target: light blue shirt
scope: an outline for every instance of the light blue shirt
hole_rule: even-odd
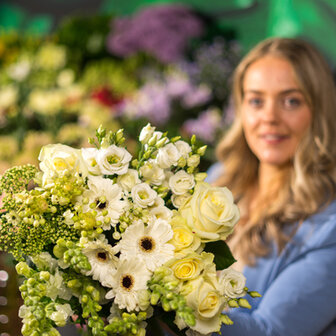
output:
[[[292,240],[278,256],[275,246],[269,256],[257,259],[255,267],[245,267],[244,272],[247,279],[247,288],[257,291],[264,296],[259,299],[248,299],[252,306],[252,310],[242,309],[232,309],[229,315],[234,322],[233,326],[223,326],[221,330],[223,336],[336,336],[336,331],[336,201],[333,201],[327,208],[312,216],[302,223]]]

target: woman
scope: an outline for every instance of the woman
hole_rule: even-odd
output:
[[[229,187],[239,203],[242,217],[228,243],[240,264],[235,266],[244,270],[248,287],[262,294],[263,298],[250,300],[253,308],[249,311],[236,309],[229,313],[235,325],[222,327],[222,334],[226,336],[261,336],[265,335],[298,336],[336,335],[336,111],[336,98],[333,80],[327,64],[318,52],[306,42],[294,39],[272,38],[257,45],[242,61],[235,72],[233,92],[236,116],[233,126],[217,148],[217,153],[222,165],[211,172],[209,178],[217,177],[213,184],[219,186],[225,185]]]

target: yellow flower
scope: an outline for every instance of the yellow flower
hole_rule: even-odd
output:
[[[218,289],[217,281],[212,281],[206,277],[201,276],[185,283],[182,289],[189,307],[193,308],[196,320],[196,324],[191,329],[201,334],[208,334],[213,332],[217,332],[220,330],[221,322],[221,312],[225,304],[225,300],[221,295]],[[177,318],[175,321],[180,329],[184,328],[186,326],[181,319]]]
[[[237,206],[234,202],[232,194],[226,187],[212,187],[207,183],[201,182],[196,185],[194,193],[191,198],[184,203],[179,209],[179,214],[186,219],[188,227],[199,236],[202,242],[216,241],[220,239],[226,239],[228,235],[232,233],[234,226],[239,219],[239,211]]]
[[[188,227],[185,219],[178,214],[171,219],[170,223],[172,227],[173,231],[173,239],[169,242],[175,246],[175,251],[180,251],[185,249],[189,249],[193,251],[197,250],[200,246],[201,242],[199,237],[193,233],[189,227]]]

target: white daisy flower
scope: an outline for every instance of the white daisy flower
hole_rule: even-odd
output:
[[[93,280],[98,280],[103,286],[110,287],[110,284],[116,272],[116,267],[118,260],[115,256],[115,252],[112,247],[112,246],[108,244],[106,239],[100,239],[95,241],[89,242],[85,244],[82,251],[84,255],[86,255],[91,266],[91,270],[86,272],[86,275],[92,276]]]
[[[146,269],[140,259],[136,257],[129,259],[120,259],[117,268],[117,272],[111,280],[111,285],[112,289],[105,295],[106,299],[110,299],[114,298],[114,303],[118,305],[119,309],[127,309],[128,312],[136,310],[139,311],[139,293],[147,288],[147,283],[151,276],[151,272]]]
[[[122,237],[122,239],[117,246],[118,249],[121,253],[121,258],[132,258],[138,256],[150,271],[154,271],[158,267],[162,265],[174,256],[174,246],[166,242],[171,240],[173,236],[173,232],[169,223],[162,219],[156,219],[147,226],[141,221],[128,227]]]
[[[123,195],[122,190],[118,184],[114,184],[112,180],[101,177],[95,176],[90,176],[88,182],[89,191],[88,189],[83,193],[82,198],[83,199],[87,198],[89,202],[83,205],[83,212],[87,212],[92,210],[91,206],[92,202],[95,205],[93,209],[97,211],[96,220],[103,222],[102,228],[106,230],[110,229],[111,225],[114,226],[118,223],[120,215],[122,214],[125,206],[126,206],[126,202],[121,199]]]

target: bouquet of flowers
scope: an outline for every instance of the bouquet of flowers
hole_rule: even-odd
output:
[[[0,179],[0,189],[3,194],[3,212],[0,218],[0,248],[13,254],[17,262],[16,271],[25,278],[20,288],[24,304],[18,313],[23,320],[22,334],[31,336],[42,335],[60,335],[56,329],[70,321],[86,327],[91,335],[145,335],[147,329],[159,320],[179,334],[206,334],[220,330],[221,325],[233,323],[223,310],[228,307],[250,307],[244,295],[259,296],[246,288],[244,275],[228,267],[235,261],[224,241],[232,231],[239,218],[239,211],[228,188],[212,187],[203,181],[207,174],[198,172],[197,166],[206,148],[196,145],[195,137],[191,138],[190,144],[179,137],[169,138],[167,133],[161,133],[149,124],[139,134],[140,152],[135,158],[125,149],[123,131],[109,132],[100,127],[89,141],[95,147],[78,149],[60,144],[45,145],[39,154],[40,170],[31,165],[9,168]]]

